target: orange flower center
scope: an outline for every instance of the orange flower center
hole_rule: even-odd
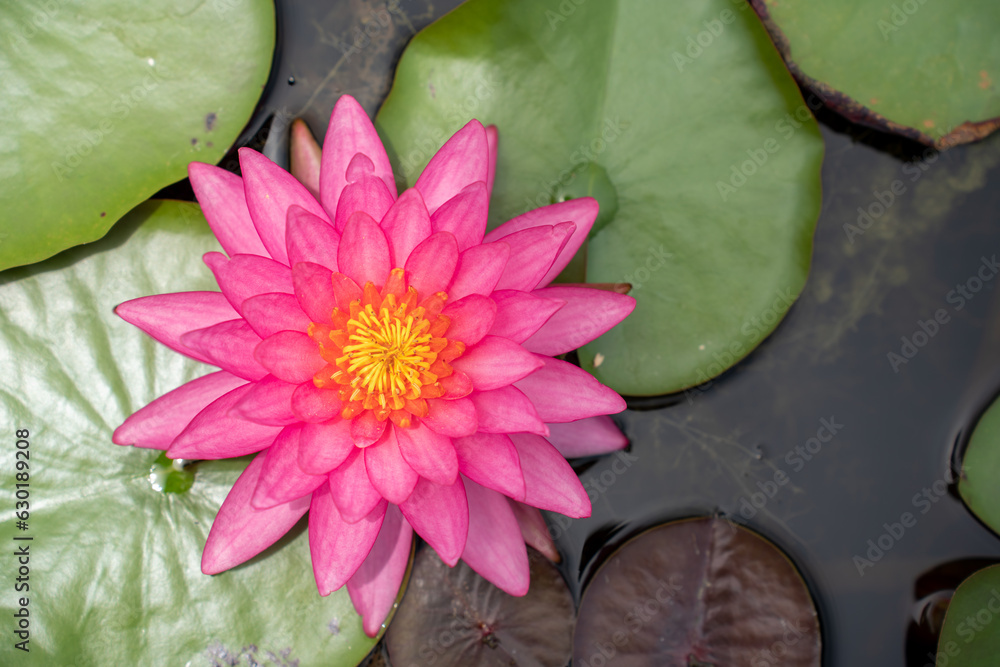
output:
[[[414,424],[414,419],[427,415],[427,399],[441,397],[445,391],[440,382],[454,373],[448,362],[464,353],[465,344],[445,338],[451,320],[440,313],[448,297],[443,291],[421,300],[416,288],[406,286],[404,271],[398,268],[392,271],[381,291],[371,282],[365,284],[361,298],[350,302],[347,313],[336,307],[332,312],[330,325],[311,323],[308,333],[318,343],[321,355],[329,364],[313,377],[316,387],[337,390],[343,405],[341,417],[349,419],[369,409],[380,422],[389,419],[405,429]]]

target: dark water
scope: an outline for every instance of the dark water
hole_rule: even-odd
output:
[[[820,114],[827,150],[823,171],[824,205],[816,233],[813,266],[806,290],[776,332],[747,359],[708,385],[680,395],[632,401],[619,421],[632,441],[634,464],[617,473],[610,458],[583,465],[582,480],[596,495],[591,519],[552,523],[565,559],[564,571],[575,595],[612,548],[644,528],[663,521],[701,514],[722,513],[769,537],[795,561],[814,594],[822,618],[826,666],[920,667],[930,662],[913,619],[919,616],[918,600],[950,588],[985,561],[1000,560],[1000,539],[971,516],[954,493],[954,462],[977,417],[1000,388],[1000,313],[992,258],[1000,254],[1000,139],[954,149],[938,156],[920,147],[848,125],[828,112]],[[242,142],[256,141],[276,160],[284,153],[282,130],[292,118],[303,115],[321,139],[334,101],[348,91],[373,114],[391,85],[392,68],[411,34],[459,3],[455,1],[348,2],[327,6],[302,0],[279,2],[279,51],[271,86]],[[858,207],[870,210],[871,222],[849,234],[844,223],[858,224]],[[786,485],[769,485],[778,470],[788,475]],[[907,361],[890,364],[889,352]],[[903,336],[916,345],[903,351]]]

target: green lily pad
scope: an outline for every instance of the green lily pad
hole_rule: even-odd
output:
[[[436,149],[471,117],[499,127],[499,154],[489,222],[493,226],[527,210],[569,197],[592,193],[605,209],[618,211],[587,245],[587,282],[631,284],[637,310],[618,327],[580,351],[581,365],[619,392],[634,395],[664,394],[705,382],[746,356],[775,328],[802,289],[809,269],[813,233],[819,210],[823,144],[814,119],[762,26],[747,5],[726,0],[685,3],[618,1],[539,3],[528,0],[471,0],[415,36],[401,59],[394,85],[376,120],[397,171],[411,185]]]
[[[997,625],[1000,621],[1000,566],[991,566],[974,574],[957,588],[948,607],[938,646],[938,654],[934,664],[952,667],[994,667],[1000,654],[1000,634],[997,630]]]
[[[959,493],[966,504],[976,516],[996,532],[1000,533],[1000,452],[1000,398],[986,410],[975,427],[963,457],[961,474],[958,485]]]
[[[926,0],[813,2],[806,0],[752,0],[794,75],[832,107],[850,119],[885,131],[897,132],[928,145],[943,148],[980,139],[1000,126],[1000,42],[995,38],[1000,29],[1000,7],[992,0],[970,0],[962,3],[930,2]]]
[[[352,667],[362,660],[375,641],[366,637],[345,590],[320,598],[314,583],[304,521],[261,557],[214,577],[200,571],[201,554],[216,512],[248,460],[205,461],[176,471],[154,450],[117,446],[111,443],[111,431],[133,412],[161,394],[211,370],[164,347],[113,314],[115,304],[147,294],[216,288],[210,273],[201,263],[202,253],[220,249],[195,203],[147,202],[131,213],[105,238],[93,245],[75,248],[39,265],[9,270],[0,276],[0,370],[5,384],[0,396],[0,423],[5,424],[9,460],[0,494],[0,506],[15,511],[15,451],[26,451],[26,530],[10,519],[0,524],[0,539],[6,545],[26,545],[30,550],[28,590],[2,597],[0,613],[9,621],[20,610],[19,594],[28,599],[30,653],[13,649],[8,621],[2,662],[23,665],[271,665],[329,665]],[[8,573],[15,563],[8,553]]]
[[[720,518],[701,518],[673,522],[650,529],[624,544],[597,570],[582,599],[575,634],[574,665],[628,665],[632,667],[719,667],[733,665],[781,665],[785,667],[819,667],[822,653],[818,615],[807,588],[794,566],[773,544],[747,529]]]
[[[100,238],[122,215],[165,186],[184,178],[189,161],[219,162],[248,121],[270,72],[275,36],[275,14],[272,0],[229,0],[140,3],[123,0],[36,0],[28,2],[5,2],[0,7],[0,116],[0,207],[5,212],[0,227],[0,269],[37,262],[64,249]]]

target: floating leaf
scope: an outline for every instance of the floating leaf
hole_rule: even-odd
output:
[[[821,647],[818,618],[808,590],[794,566],[774,545],[749,530],[722,519],[704,518],[670,523],[650,530],[627,542],[598,569],[583,596],[575,635],[574,666],[587,667],[600,664],[660,667],[716,667],[763,664],[791,667],[819,667]]]
[[[752,0],[791,70],[804,85],[815,91],[827,104],[850,119],[883,131],[895,132],[941,149],[982,138],[1000,126],[1000,42],[995,38],[1000,28],[1000,9],[994,0],[973,0],[961,3],[930,2],[926,0],[813,2],[807,0]]]
[[[120,0],[39,0],[0,4],[0,118],[0,207],[5,212],[0,227],[0,269],[39,261],[69,247],[98,239],[126,212],[162,188],[186,176],[186,165],[193,160],[214,163],[220,160],[249,119],[269,74],[275,38],[274,6],[271,0],[230,0],[139,3]]]
[[[320,598],[313,579],[304,522],[258,559],[214,577],[200,571],[202,550],[215,514],[248,459],[202,462],[171,473],[160,451],[112,445],[111,432],[124,418],[156,397],[209,370],[159,344],[112,313],[116,303],[146,294],[216,288],[200,255],[219,248],[195,204],[149,201],[132,212],[104,239],[91,246],[75,248],[39,265],[5,271],[0,289],[0,368],[5,386],[0,395],[0,415],[12,448],[16,431],[25,430],[28,516],[25,530],[6,519],[0,527],[0,539],[6,545],[26,545],[30,550],[30,589],[24,589],[30,621],[30,654],[13,653],[14,663],[26,665],[192,665],[355,666],[375,641],[367,638],[345,590]],[[8,594],[0,603],[0,613],[9,620],[20,608],[18,597]],[[14,478],[0,489],[0,505],[15,510]]]
[[[386,634],[386,639],[390,662],[398,667],[417,665],[435,665],[441,667],[507,667],[511,665],[526,667],[564,667],[570,658],[573,633],[573,601],[564,581],[554,566],[537,552],[529,548],[530,588],[525,597],[513,597],[495,587],[477,574],[462,561],[452,569],[444,564],[433,550],[426,548],[416,555],[408,589]]]
[[[801,290],[807,276],[820,200],[821,136],[807,106],[749,5],[723,0],[688,3],[641,1],[536,3],[530,0],[471,0],[415,36],[401,59],[393,88],[376,120],[400,173],[411,185],[436,148],[471,117],[499,126],[499,155],[489,221],[492,226],[529,209],[589,193],[615,216],[588,243],[586,277],[588,282],[631,283],[637,309],[626,321],[581,351],[581,365],[619,392],[635,395],[667,394],[709,380],[747,355],[775,328]]]
[[[976,516],[996,532],[1000,533],[1000,452],[1000,400],[995,400],[982,416],[973,431],[962,461],[962,472],[958,485],[959,493],[966,504]]]
[[[1000,651],[1000,635],[995,624],[1000,623],[1000,566],[992,566],[974,574],[957,588],[948,608],[941,633],[935,665],[948,665],[952,667],[995,667]]]

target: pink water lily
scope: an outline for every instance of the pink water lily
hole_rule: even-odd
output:
[[[259,452],[235,483],[209,533],[201,567],[206,574],[217,574],[249,559],[277,541],[308,511],[308,534],[315,580],[322,596],[346,586],[368,634],[375,636],[397,597],[415,531],[451,566],[460,559],[509,594],[524,595],[529,583],[526,543],[555,556],[539,508],[575,517],[590,516],[589,497],[564,457],[597,454],[625,447],[625,439],[606,415],[625,409],[621,397],[576,366],[555,357],[589,342],[622,320],[635,306],[631,297],[581,286],[549,285],[583,243],[599,210],[594,199],[577,199],[533,210],[486,233],[488,205],[496,160],[497,131],[471,120],[437,152],[413,187],[398,196],[389,160],[369,118],[353,98],[343,95],[333,111],[322,155],[300,136],[293,137],[294,177],[252,149],[240,149],[241,178],[214,166],[192,163],[189,176],[206,218],[226,254],[211,252],[204,257],[222,292],[188,292],[139,298],[118,306],[118,315],[180,353],[222,369],[172,390],[129,417],[113,434],[117,444],[164,449],[171,458],[220,459]]]

